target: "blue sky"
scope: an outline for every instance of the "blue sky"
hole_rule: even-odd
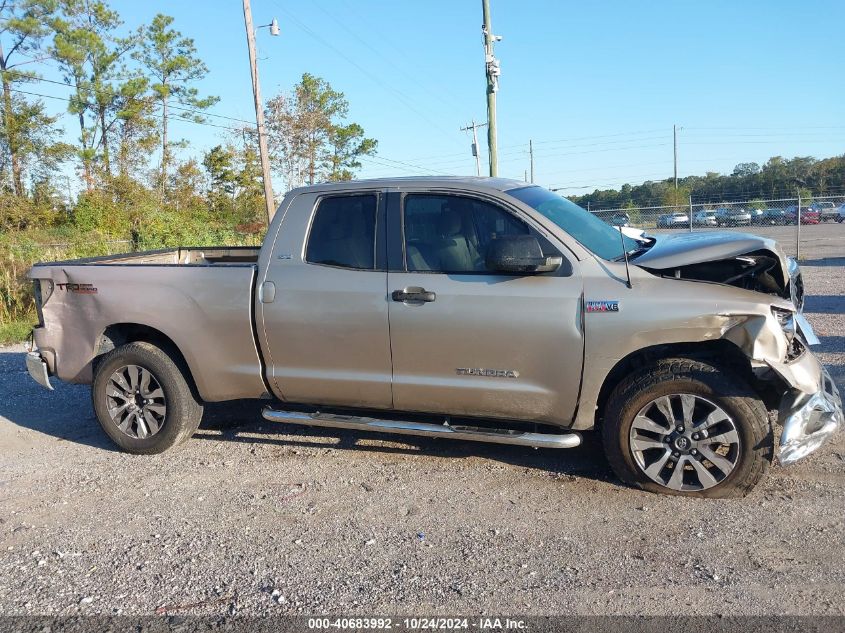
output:
[[[505,37],[495,50],[503,66],[498,103],[500,175],[521,178],[528,167],[527,144],[534,139],[536,182],[574,194],[672,176],[672,124],[683,127],[679,134],[679,175],[730,170],[739,162],[762,162],[772,155],[825,157],[845,153],[845,84],[842,64],[845,6],[843,0],[758,0],[557,2],[544,0],[491,0],[494,32]],[[349,98],[351,118],[379,141],[379,154],[360,171],[361,177],[423,173],[475,174],[469,137],[458,129],[469,122],[486,120],[480,0],[252,0],[256,25],[278,18],[282,36],[273,38],[265,28],[258,33],[260,72],[265,99],[291,88],[305,71],[323,77]],[[212,112],[244,119],[254,119],[241,3],[237,1],[112,1],[129,27],[148,21],[159,11],[175,16],[175,27],[193,39],[210,72],[200,91],[222,98]],[[199,153],[220,142],[226,130],[180,122],[172,130],[191,144],[182,154]],[[61,86],[40,85],[47,94],[67,94]],[[77,133],[69,117],[64,123],[71,136]]]

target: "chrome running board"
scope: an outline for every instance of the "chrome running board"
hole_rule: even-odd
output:
[[[442,437],[452,439],[535,447],[554,448],[572,448],[581,445],[581,436],[576,433],[551,434],[524,432],[505,429],[492,429],[459,425],[425,423],[343,415],[317,412],[311,413],[275,410],[268,407],[262,410],[262,416],[269,421],[298,424],[310,426],[431,437]]]

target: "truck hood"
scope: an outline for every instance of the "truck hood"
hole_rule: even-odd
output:
[[[779,248],[774,240],[750,234],[734,232],[719,232],[704,231],[687,233],[652,235],[655,242],[651,248],[635,259],[633,263],[643,267],[660,269],[677,268],[699,263],[730,258],[763,250],[768,250],[782,259]]]
[[[659,275],[685,279],[723,283],[789,298],[790,273],[788,261],[774,240],[746,233],[701,231],[689,233],[665,234],[653,236],[654,243],[648,250],[633,258],[632,263]]]

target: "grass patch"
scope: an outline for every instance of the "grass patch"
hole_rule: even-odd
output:
[[[0,323],[0,345],[5,345],[23,342],[27,340],[32,329],[35,319],[33,318],[17,320],[8,322]]]

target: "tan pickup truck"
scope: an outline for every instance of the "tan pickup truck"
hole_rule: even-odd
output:
[[[503,179],[409,178],[326,184],[292,190],[283,200],[261,248],[187,248],[37,265],[31,269],[39,318],[27,363],[33,378],[50,388],[50,375],[73,383],[91,383],[94,409],[105,432],[122,448],[133,453],[159,453],[188,439],[200,423],[204,402],[266,398],[265,419],[288,423],[552,448],[578,447],[582,431],[600,429],[609,462],[622,481],[656,492],[714,497],[744,494],[759,481],[776,454],[775,430],[780,426],[779,461],[786,465],[811,453],[843,424],[842,404],[835,385],[808,347],[818,342],[802,314],[803,286],[797,263],[786,259],[773,241],[748,234],[705,232],[631,238],[567,200],[540,187]]]

